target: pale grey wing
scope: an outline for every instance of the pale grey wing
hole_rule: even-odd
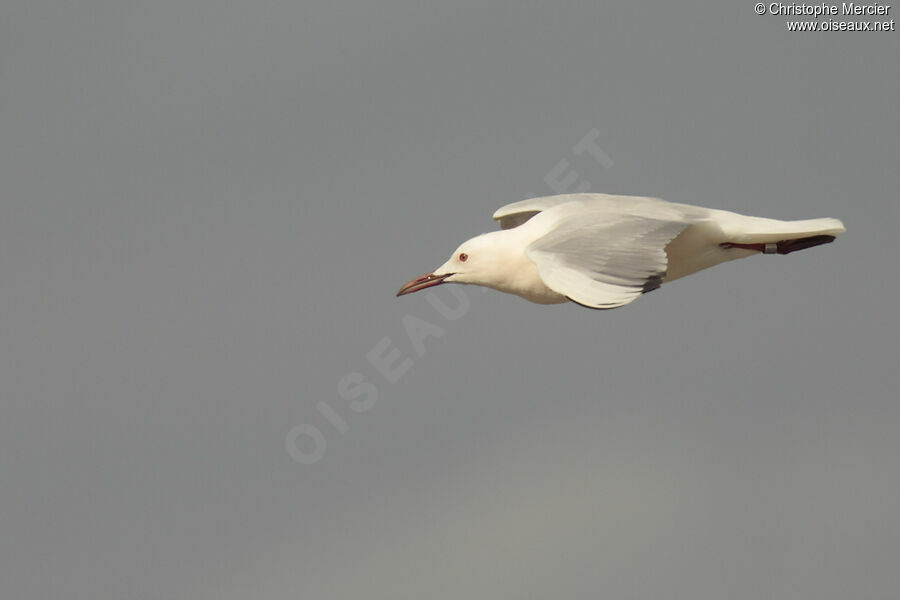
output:
[[[508,204],[498,209],[493,215],[493,219],[499,222],[501,229],[510,229],[518,226],[527,221],[538,213],[558,205],[573,201],[576,195],[558,195],[537,198],[533,198]]]
[[[707,218],[709,210],[688,205],[671,203],[657,198],[619,195],[579,193],[549,196],[529,199],[509,204],[498,209],[493,215],[493,219],[499,222],[501,229],[509,229],[521,225],[537,214],[563,204],[573,204],[573,210],[605,210],[613,213],[632,214],[654,218],[678,220],[686,218],[694,220]]]
[[[605,309],[614,308],[629,303],[642,294],[659,287],[667,271],[666,245],[692,223],[687,219],[660,219],[601,211],[588,211],[569,215],[561,219],[553,229],[526,247],[526,255],[537,265],[540,276],[547,286],[575,302],[591,308]]]

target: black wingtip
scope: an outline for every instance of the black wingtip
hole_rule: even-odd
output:
[[[662,285],[662,281],[665,276],[665,273],[661,273],[652,276],[647,279],[642,287],[642,293],[646,293],[658,289]]]

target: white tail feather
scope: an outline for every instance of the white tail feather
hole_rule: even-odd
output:
[[[790,221],[785,221],[739,215],[732,213],[727,213],[727,217],[723,216],[718,220],[728,241],[740,243],[764,243],[822,235],[836,236],[846,231],[841,220],[831,218],[824,218]]]

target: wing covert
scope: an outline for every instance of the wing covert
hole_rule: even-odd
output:
[[[526,254],[537,265],[540,276],[548,287],[578,303],[591,308],[614,308],[629,303],[641,294],[659,287],[667,269],[666,245],[692,223],[685,219],[661,219],[597,210],[577,212],[562,218],[553,229],[526,247]]]

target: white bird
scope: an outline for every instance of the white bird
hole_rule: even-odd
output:
[[[571,301],[596,310],[620,307],[668,282],[724,262],[761,253],[784,254],[831,242],[845,229],[841,221],[832,218],[786,221],[746,216],[726,211],[668,202],[657,198],[600,194],[571,194],[536,198],[508,204],[493,214],[502,230],[483,234],[464,242],[442,266],[405,284],[397,293],[397,297],[448,282],[480,285],[520,296],[539,305]]]

